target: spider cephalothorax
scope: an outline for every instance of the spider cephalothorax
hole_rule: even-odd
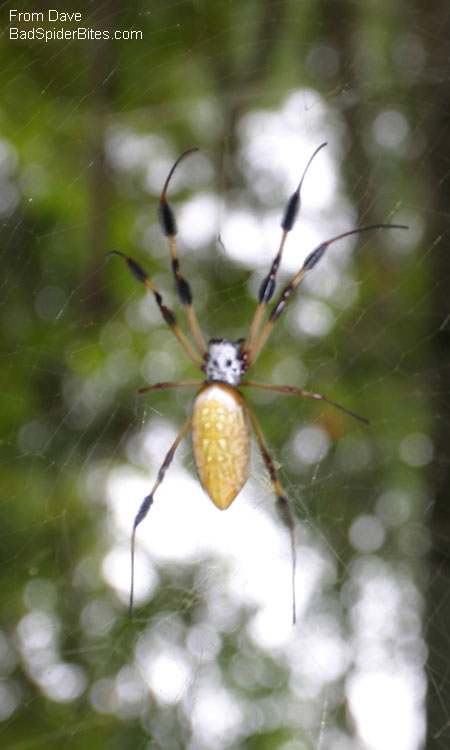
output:
[[[242,341],[235,342],[224,339],[214,339],[209,341],[205,371],[206,376],[209,381],[221,381],[230,385],[237,386],[243,373],[243,364],[241,352]]]
[[[237,387],[255,387],[324,401],[363,422],[368,421],[321,394],[293,387],[246,380],[242,377],[255,362],[273,327],[282,314],[293,293],[306,274],[315,267],[331,244],[350,235],[376,229],[405,228],[398,225],[381,224],[366,226],[348,231],[325,241],[310,253],[297,273],[283,289],[264,323],[265,310],[275,291],[276,279],[287,237],[293,226],[300,206],[300,193],[304,177],[313,158],[327,144],[322,144],[314,152],[307,164],[297,188],[288,200],[281,223],[282,232],[280,244],[267,275],[260,285],[257,307],[246,338],[235,341],[214,338],[206,347],[192,304],[192,293],[189,285],[182,275],[175,242],[176,228],[175,216],[166,198],[167,189],[174,170],[184,156],[198,149],[190,149],[181,154],[170,171],[163,188],[159,205],[159,214],[163,232],[167,236],[176,290],[187,317],[192,342],[178,325],[174,313],[164,304],[162,296],[144,269],[133,259],[117,251],[111,252],[124,258],[135,278],[144,284],[153,295],[163,317],[195,365],[206,375],[206,379],[177,382],[164,382],[141,388],[139,393],[179,387],[201,387],[193,401],[191,412],[166,456],[149,495],[144,498],[134,520],[131,542],[131,568],[130,617],[133,610],[134,575],[134,553],[136,529],[146,516],[151,506],[155,492],[163,480],[165,473],[182,438],[191,430],[195,464],[203,488],[217,507],[223,510],[228,507],[242,488],[248,478],[251,439],[250,430],[251,424],[269,473],[278,509],[290,535],[292,558],[293,618],[295,623],[295,531],[294,518],[257,420]]]

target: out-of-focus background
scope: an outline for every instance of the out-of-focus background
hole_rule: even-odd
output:
[[[442,750],[450,744],[449,461],[449,93],[448,8],[445,2],[281,0],[74,3],[52,11],[42,2],[29,2],[25,11],[2,4],[0,132],[0,237],[2,332],[1,484],[0,743],[3,748],[251,750]],[[257,415],[297,518],[297,626],[291,624],[289,540],[275,513],[273,491],[255,445],[250,480],[229,511],[220,514],[197,481],[188,437],[183,441],[137,537],[135,618],[128,620],[130,530],[134,516],[188,413],[194,390],[149,393],[136,411],[136,389],[163,380],[187,380],[199,375],[160,316],[153,299],[116,256],[104,261],[107,251],[121,250],[142,263],[186,330],[173,287],[168,250],[156,219],[159,193],[174,159],[188,147],[200,149],[180,164],[169,189],[179,228],[177,242],[183,271],[193,287],[195,309],[207,338],[239,338],[247,333],[259,285],[279,245],[282,210],[314,150],[325,140],[329,145],[315,157],[303,185],[301,215],[288,241],[277,286],[279,292],[318,243],[354,227],[381,222],[407,223],[409,230],[368,233],[335,244],[298,290],[252,372],[253,379],[318,391],[371,420],[368,427],[322,403],[248,388],[244,395]]]

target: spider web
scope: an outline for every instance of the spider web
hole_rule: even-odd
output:
[[[3,521],[0,730],[5,748],[117,746],[148,748],[414,749],[447,747],[450,718],[448,699],[449,630],[445,594],[448,558],[445,512],[433,512],[433,487],[442,499],[448,460],[442,452],[449,424],[441,342],[449,324],[442,221],[447,171],[445,105],[447,11],[437,6],[428,27],[420,5],[400,18],[395,9],[323,2],[309,8],[281,2],[197,8],[186,2],[122,9],[110,0],[91,14],[79,4],[86,27],[112,31],[142,29],[144,41],[9,40],[9,4],[4,4],[3,133],[0,145],[0,198],[3,270]],[[196,312],[206,337],[236,339],[247,334],[259,286],[279,245],[281,212],[314,149],[329,142],[312,163],[303,185],[301,213],[287,243],[277,285],[278,293],[317,244],[353,227],[377,222],[407,224],[410,230],[369,233],[334,244],[303,283],[274,330],[251,378],[314,390],[370,419],[368,428],[328,405],[280,394],[246,390],[244,396],[257,415],[297,520],[296,627],[292,628],[289,541],[274,511],[274,493],[255,444],[249,483],[227,513],[219,513],[198,485],[188,439],[183,441],[137,537],[135,619],[128,620],[131,524],[188,412],[194,394],[185,390],[149,394],[135,410],[135,392],[145,384],[198,377],[150,298],[116,258],[104,263],[104,252],[119,248],[141,262],[185,328],[156,214],[158,195],[173,161],[183,149],[197,144],[201,151],[180,164],[169,189],[179,228],[177,240],[183,272],[192,285]],[[24,21],[20,28],[73,29],[73,25]]]

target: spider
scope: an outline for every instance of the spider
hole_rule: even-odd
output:
[[[212,339],[206,344],[194,311],[190,286],[181,273],[175,238],[177,231],[175,215],[167,200],[168,187],[174,172],[182,159],[198,149],[194,147],[183,152],[174,163],[164,184],[159,202],[159,217],[163,233],[167,237],[176,292],[185,312],[193,343],[181,329],[172,310],[165,305],[161,294],[140,264],[120,251],[113,250],[105,256],[118,255],[125,260],[133,276],[153,294],[162,316],[191,360],[204,374],[202,379],[173,382],[161,382],[139,389],[139,395],[161,389],[200,387],[192,403],[191,412],[164,458],[150,493],[143,500],[134,519],[131,537],[131,574],[129,616],[133,617],[135,540],[137,528],[147,516],[155,495],[182,439],[191,430],[195,466],[201,485],[216,507],[222,510],[227,509],[241,490],[248,479],[252,426],[276,496],[276,505],[290,537],[292,581],[292,620],[296,622],[295,587],[296,549],[294,515],[279,479],[278,474],[256,417],[237,388],[259,388],[323,401],[362,422],[369,423],[366,419],[324,395],[295,387],[264,383],[243,378],[254,364],[275,324],[283,312],[294,291],[308,272],[316,266],[330,245],[350,235],[378,229],[408,228],[398,224],[374,224],[347,231],[323,242],[309,254],[300,269],[283,289],[264,322],[266,308],[274,293],[276,279],[287,237],[294,225],[300,206],[302,185],[310,164],[326,143],[322,143],[314,152],[307,163],[298,186],[287,202],[281,223],[281,240],[269,271],[260,285],[257,306],[246,338],[233,341],[226,339]]]

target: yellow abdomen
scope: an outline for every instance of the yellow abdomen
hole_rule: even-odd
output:
[[[203,488],[218,508],[226,510],[242,488],[248,478],[250,450],[250,435],[245,405],[241,396],[235,389],[222,383],[212,383],[205,386],[197,395],[193,403],[191,428],[194,457],[198,475]]]

